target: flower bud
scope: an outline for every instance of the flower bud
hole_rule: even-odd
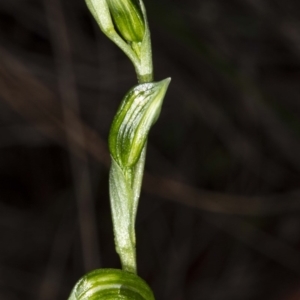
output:
[[[155,122],[159,116],[163,100],[167,89],[170,82],[170,78],[157,82],[145,83],[136,86],[129,91],[124,98],[113,121],[109,136],[109,146],[111,154],[121,168],[134,166],[139,158],[144,145],[147,139],[148,134],[151,127]]]
[[[140,277],[134,274],[117,269],[98,269],[88,273],[81,278],[74,287],[68,300],[78,300],[95,299],[109,300],[107,299],[122,300],[136,299],[147,300],[154,300],[154,296],[152,291],[145,281]]]
[[[113,21],[119,32],[126,41],[131,42],[142,42],[145,32],[145,23],[141,9],[139,4],[139,0],[107,0],[107,1]]]

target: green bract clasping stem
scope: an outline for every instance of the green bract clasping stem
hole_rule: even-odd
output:
[[[146,143],[151,126],[155,123],[160,113],[164,97],[170,82],[170,77],[159,82],[153,82],[140,84],[131,89],[124,97],[113,121],[109,136],[109,148],[112,159],[109,182],[111,206],[113,222],[116,250],[120,257],[123,270],[134,273],[136,273],[136,244],[135,231],[134,227],[141,187],[145,161]]]
[[[157,119],[160,113],[162,103],[170,81],[170,77],[159,82],[155,82],[140,84],[131,89],[124,98],[113,121],[109,136],[109,145],[110,153],[121,168],[133,167],[139,158],[147,138],[150,129]]]
[[[114,22],[119,32],[126,41],[131,42],[142,42],[145,32],[145,23],[139,2],[139,0],[107,0],[111,15]]]

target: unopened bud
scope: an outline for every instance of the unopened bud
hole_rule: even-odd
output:
[[[170,78],[168,78],[159,82],[146,83],[138,85],[131,89],[126,95],[123,100],[113,121],[109,136],[109,146],[111,154],[113,157],[121,167],[133,167],[139,158],[144,145],[147,139],[150,128],[155,122],[159,116],[163,100],[169,84],[170,82]]]
[[[97,269],[90,272],[83,276],[76,284],[68,300],[81,300],[112,299],[116,300],[127,299],[141,299],[154,300],[154,296],[152,291],[145,281],[137,275],[118,269]]]
[[[119,32],[126,41],[131,42],[142,42],[145,32],[145,23],[142,12],[140,7],[139,0],[107,0],[107,1],[113,21]]]

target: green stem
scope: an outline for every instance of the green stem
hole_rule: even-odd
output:
[[[143,83],[152,82],[154,79],[153,72],[152,51],[150,32],[145,6],[144,7],[143,1],[140,1],[140,3],[145,23],[145,33],[143,41],[141,44],[140,53],[140,61],[139,65],[136,69],[138,80],[139,83]]]
[[[112,216],[115,240],[116,250],[120,257],[122,268],[125,271],[137,274],[136,257],[136,247],[135,226],[135,222],[137,211],[145,163],[146,145],[145,145],[138,161],[134,167],[122,169],[112,157],[112,162],[109,181]]]
[[[116,249],[120,257],[122,269],[133,273],[137,273],[136,258],[135,222],[143,175],[145,163],[146,148],[147,142],[145,144],[140,157],[136,165],[128,170],[122,170],[123,176],[119,175],[119,179],[127,181],[122,185],[118,182],[117,186],[111,183],[117,179],[114,177],[116,173],[116,162],[112,162],[112,169],[110,174],[110,189],[121,189],[122,186],[127,186],[126,199],[118,197],[118,199],[114,199],[116,193],[111,191],[111,199],[112,215],[114,228]],[[135,66],[138,82],[139,84],[153,82],[153,71],[152,54],[150,32],[147,19],[146,12],[143,2],[140,1],[141,6],[145,22],[145,33],[143,41],[139,44],[134,43],[130,46],[132,50],[139,53],[139,59],[135,56],[129,57]],[[117,201],[122,201],[127,204],[127,210],[129,210],[129,220],[125,220],[127,214],[122,216],[123,222],[125,224],[121,224],[119,216],[116,212],[115,206]],[[128,230],[128,234],[124,234],[124,230]]]

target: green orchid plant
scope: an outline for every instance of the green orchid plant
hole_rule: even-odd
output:
[[[147,139],[150,129],[159,117],[164,97],[170,82],[170,78],[157,82],[153,82],[153,72],[151,42],[145,7],[142,0],[86,0],[87,5],[103,33],[117,45],[127,56],[132,62],[136,72],[138,84],[129,90],[123,99],[113,120],[109,135],[109,148],[111,156],[111,165],[109,181],[111,207],[116,250],[120,257],[122,269],[100,269],[91,272],[82,277],[74,287],[68,300],[126,299],[135,300],[153,300],[154,296],[146,282],[137,275],[136,254],[135,222],[140,194],[145,162]]]

